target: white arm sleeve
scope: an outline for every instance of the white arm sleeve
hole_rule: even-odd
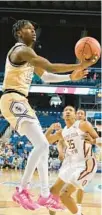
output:
[[[46,71],[45,71],[41,77],[42,80],[47,83],[61,82],[67,81],[71,81],[70,74],[66,75],[62,75],[50,73]]]

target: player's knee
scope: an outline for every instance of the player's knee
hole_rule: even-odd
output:
[[[67,197],[67,198],[71,196],[72,193],[76,190],[74,186],[72,185],[68,185],[68,186],[61,190],[60,197],[61,198],[65,197],[63,198],[65,198],[66,195]]]
[[[63,202],[63,199],[67,198],[71,196],[71,193],[66,190],[62,191],[61,190],[60,197],[61,201]]]

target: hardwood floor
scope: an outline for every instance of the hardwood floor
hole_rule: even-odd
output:
[[[0,215],[34,215],[32,214],[39,215],[47,215],[49,214],[47,209],[43,208],[42,208],[38,211],[34,211],[26,210],[20,207],[12,201],[12,195],[14,191],[16,186],[19,185],[20,181],[20,179],[22,176],[22,172],[13,170],[2,170],[0,173]],[[100,176],[100,174],[96,174],[96,175],[93,181],[89,186],[89,188],[87,188],[87,190],[84,195],[83,206],[83,214],[86,215],[101,215],[101,193],[99,189],[99,185],[101,181]],[[31,190],[34,194],[34,198],[37,199],[39,192],[40,185],[39,182],[37,172],[33,177],[32,183]],[[57,176],[56,173],[52,173],[49,177],[50,185],[54,182]],[[72,214],[68,211],[69,212],[56,212],[56,215],[70,215]]]

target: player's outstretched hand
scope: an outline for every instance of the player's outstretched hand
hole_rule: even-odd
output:
[[[91,55],[93,56],[89,59],[83,60],[81,63],[82,70],[83,70],[95,64],[96,64],[100,57],[99,56],[95,54],[96,55]]]
[[[87,77],[88,73],[88,70],[84,70],[80,71],[76,70],[75,71],[74,70],[70,76],[72,81],[77,81]]]

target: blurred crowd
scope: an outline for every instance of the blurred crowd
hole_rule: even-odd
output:
[[[15,134],[12,134],[10,140],[7,140],[7,142],[3,141],[3,143],[1,139],[0,148],[0,167],[3,168],[7,168],[5,167],[12,169],[24,169],[27,162],[27,160],[28,156],[31,151],[33,147],[31,143],[26,139],[26,137],[21,138],[17,133],[13,133]]]
[[[7,168],[12,169],[24,169],[27,163],[27,161],[29,154],[31,151],[33,147],[32,143],[28,141],[28,139],[24,136],[20,137],[17,133],[13,131],[11,136],[9,140],[6,140],[6,143],[4,140],[0,139],[0,168],[7,169]],[[54,144],[49,146],[49,170],[58,170],[60,167],[61,163],[59,159],[58,158],[58,153],[57,146]]]

